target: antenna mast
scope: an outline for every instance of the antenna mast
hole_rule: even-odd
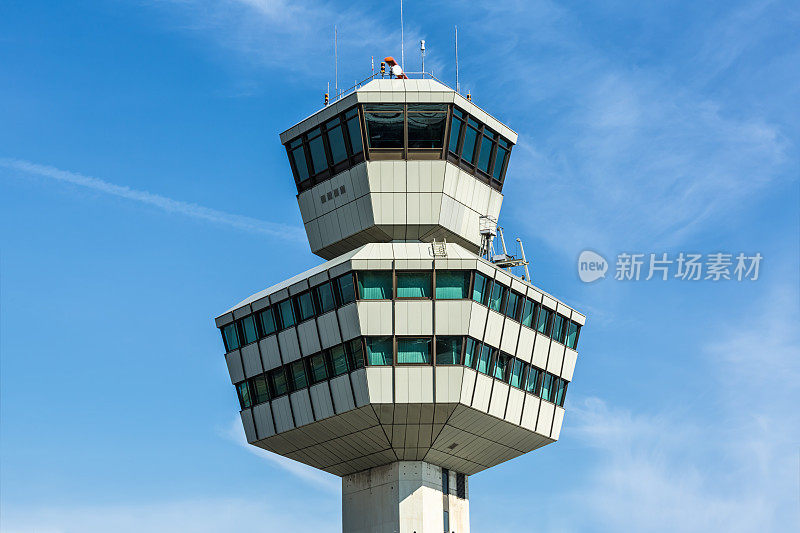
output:
[[[404,36],[403,13],[403,0],[400,0],[400,8],[401,30],[401,68],[405,68],[404,57]]]
[[[424,66],[425,46],[425,40],[421,40],[420,42],[421,58],[421,70],[423,74],[423,78],[424,76],[425,70]]]
[[[337,98],[339,94],[338,87],[338,32],[336,24],[334,27],[334,42],[335,64],[335,90]]]
[[[458,41],[457,24],[455,27],[455,56],[456,78],[456,91],[460,94],[459,76],[458,57]]]

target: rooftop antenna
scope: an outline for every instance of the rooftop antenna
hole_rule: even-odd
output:
[[[371,68],[373,76],[375,74],[374,57],[375,56],[371,56]]]
[[[455,56],[456,78],[456,89],[459,94],[460,92],[459,78],[458,55],[458,41],[457,24],[455,27]]]
[[[338,85],[338,32],[336,24],[334,27],[334,42],[335,64],[335,90],[337,98],[339,97]]]
[[[403,13],[403,0],[400,0],[400,7],[401,29],[401,68],[404,68],[405,63],[404,62],[404,36]]]
[[[421,58],[421,62],[422,62],[421,66],[421,70],[424,77],[425,70],[424,66],[425,46],[425,40],[421,40],[420,42]]]

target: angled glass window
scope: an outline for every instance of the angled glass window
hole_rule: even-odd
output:
[[[409,148],[414,149],[441,149],[443,145],[447,111],[447,104],[408,104],[407,108],[408,116],[408,138]]]
[[[348,372],[347,360],[344,345],[338,345],[331,348],[329,352],[330,354],[332,370],[334,376],[338,376]]]
[[[465,353],[464,366],[471,368],[475,368],[475,364],[477,360],[478,351],[479,345],[475,340],[471,338],[467,338],[465,345]]]
[[[316,287],[315,290],[320,309],[320,314],[325,313],[332,310],[336,307],[334,295],[331,283],[329,282]]]
[[[274,370],[269,373],[270,388],[271,388],[273,394],[273,398],[284,395],[284,394],[288,393],[288,385],[285,372],[283,367]]]
[[[511,363],[509,383],[513,386],[521,389],[523,384],[522,381],[523,377],[524,363],[522,360],[514,358]]]
[[[545,372],[543,377],[542,384],[541,393],[540,395],[543,400],[551,401],[553,390],[553,380],[554,376],[552,374]]]
[[[274,313],[274,308],[268,307],[259,313],[259,321],[261,326],[261,330],[264,336],[270,335],[276,331],[276,325]]]
[[[308,378],[306,372],[305,363],[303,359],[290,363],[290,368],[292,379],[292,389],[293,391],[305,388],[308,386]]]
[[[460,356],[462,341],[462,337],[458,336],[436,336],[436,365],[456,365],[460,363]]]
[[[241,329],[243,336],[244,344],[248,344],[254,342],[258,339],[258,335],[255,321],[255,317],[253,315],[249,315],[240,320]]]
[[[472,163],[474,159],[479,132],[478,129],[480,126],[477,122],[472,119],[468,119],[468,125],[465,131],[462,152],[462,159],[468,162]]]
[[[506,160],[508,156],[508,150],[504,147],[507,143],[501,139],[498,147],[496,152],[494,165],[492,173],[492,177],[498,182],[502,182],[504,176],[503,173],[503,168]]]
[[[347,158],[347,152],[343,132],[338,117],[326,123],[326,132],[331,153],[333,164],[339,163]]]
[[[487,375],[489,374],[489,366],[491,361],[492,353],[492,349],[489,345],[483,344],[481,347],[480,354],[477,362],[476,369],[477,371]]]
[[[269,400],[269,393],[266,376],[262,375],[252,379],[253,386],[254,400],[254,404],[258,404],[263,403]]]
[[[297,172],[297,178],[299,182],[305,181],[310,177],[306,157],[305,147],[302,143],[302,139],[297,139],[290,144],[290,154],[295,168]]]
[[[310,151],[313,169],[313,174],[319,174],[328,168],[328,164],[320,128],[316,128],[308,133],[308,144]]]
[[[346,344],[349,361],[349,367],[354,370],[364,367],[364,356],[361,338],[357,338],[350,341]]]
[[[228,352],[239,348],[239,341],[236,324],[232,323],[227,325],[222,328],[222,334],[226,350]]]
[[[396,271],[397,285],[397,298],[430,298],[431,292],[431,272],[414,272]]]
[[[301,322],[314,317],[315,313],[312,295],[310,291],[308,291],[301,294],[296,297],[297,303],[297,307],[299,314],[299,321]]]
[[[491,309],[500,312],[504,294],[506,287],[495,281],[492,288],[490,295],[488,306]]]
[[[499,380],[505,380],[508,369],[510,356],[507,354],[500,351],[495,359],[494,367],[492,373],[493,377]]]
[[[370,148],[398,148],[402,149],[404,146],[404,113],[402,104],[382,104],[378,105],[366,105],[364,108],[364,116],[366,125],[368,144]]]
[[[540,381],[541,371],[534,367],[530,367],[525,384],[525,391],[534,394],[538,396],[540,395]]]
[[[561,378],[556,378],[555,393],[553,402],[557,405],[563,407],[564,403],[567,386],[568,382]]]
[[[566,340],[566,346],[572,349],[576,349],[578,334],[580,327],[576,322],[570,321],[568,325]]]
[[[486,305],[489,295],[489,289],[491,281],[485,276],[476,272],[472,294],[472,299],[475,301]]]
[[[469,289],[470,271],[462,270],[436,270],[436,286],[435,295],[436,299],[464,299],[468,298]]]
[[[458,143],[462,128],[464,123],[456,116],[457,110],[454,110],[449,134],[449,144],[448,148],[451,153],[457,154]]]
[[[248,408],[252,406],[252,400],[250,390],[250,385],[248,381],[245,381],[237,384],[237,392],[240,404],[241,409]]]
[[[311,357],[310,360],[311,378],[314,383],[318,383],[327,379],[328,377],[328,371],[324,353],[320,353]]]
[[[449,494],[449,470],[442,467],[442,492],[445,494]],[[445,527],[445,532],[447,532],[449,528]]]
[[[357,110],[354,108],[345,113],[345,118],[351,147],[353,154],[357,154],[363,151],[361,133]]]
[[[431,360],[431,338],[397,338],[397,360],[398,364],[430,364]]]
[[[284,329],[293,326],[295,323],[294,312],[292,303],[291,299],[288,299],[278,303],[278,308],[281,320],[282,329]]]
[[[387,365],[391,366],[393,363],[393,348],[392,337],[386,336],[384,337],[366,337],[366,343],[368,364],[380,366],[383,365]]]
[[[359,299],[376,300],[392,299],[392,271],[362,271],[358,273]]]
[[[527,327],[532,328],[532,324],[534,313],[535,305],[533,301],[526,298],[522,309],[521,318],[521,324]]]
[[[536,322],[536,329],[538,332],[549,336],[550,332],[549,330],[551,310],[539,305],[539,309]]]
[[[508,299],[506,304],[505,315],[513,320],[517,320],[517,310],[518,304],[521,298],[519,294],[513,291],[509,291]]]
[[[485,134],[482,137],[478,162],[478,168],[485,173],[489,174],[489,166],[493,142],[491,137]],[[490,133],[488,129],[485,133]]]
[[[553,316],[552,339],[563,344],[564,342],[564,318],[562,315],[555,313]]]
[[[353,273],[348,273],[336,279],[335,283],[337,291],[337,295],[339,306],[342,306],[355,301],[355,290],[353,278]]]

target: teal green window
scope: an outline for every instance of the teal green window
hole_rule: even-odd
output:
[[[363,271],[358,273],[359,298],[369,300],[379,300],[392,299],[393,290],[392,289],[392,271]]]
[[[386,336],[384,337],[367,337],[366,340],[367,354],[368,364],[378,366],[393,365],[393,345],[391,337]]]
[[[313,355],[310,359],[311,377],[313,382],[316,383],[326,380],[328,377],[328,371],[324,353]]]
[[[355,301],[355,290],[353,278],[353,274],[351,273],[338,277],[335,281],[339,303],[340,307]]]
[[[491,155],[493,143],[491,138],[487,135],[483,135],[481,141],[478,163],[478,168],[482,171],[487,174],[489,173],[489,166]]]
[[[504,286],[497,282],[494,282],[491,290],[488,304],[489,308],[495,311],[500,311],[503,299],[504,293],[506,289]]]
[[[505,315],[513,320],[517,320],[517,310],[518,304],[521,298],[519,294],[512,291],[509,291],[507,302],[506,304]]]
[[[330,148],[333,164],[339,163],[347,158],[347,154],[342,129],[338,118],[336,118],[326,123],[328,142]]]
[[[294,312],[292,302],[289,298],[279,303],[278,306],[279,311],[281,320],[282,328],[283,329],[293,326],[295,323]]]
[[[236,324],[232,323],[227,325],[222,328],[222,333],[225,346],[227,352],[229,352],[236,349],[240,347]]]
[[[403,104],[383,104],[381,105],[369,105],[364,107],[364,115],[368,144],[369,148],[397,148],[402,149],[404,146],[404,108]]]
[[[539,306],[539,309],[536,321],[536,330],[540,333],[547,335],[549,335],[550,316],[552,312],[543,306]]]
[[[277,397],[286,394],[288,391],[288,385],[284,368],[279,368],[269,373],[270,379],[270,385],[273,393],[273,397]]]
[[[252,400],[250,392],[250,386],[249,382],[245,381],[237,384],[237,392],[241,408],[242,409],[248,408],[252,406]]]
[[[345,114],[345,118],[353,155],[359,153],[363,150],[360,126],[357,109],[352,109]]]
[[[253,315],[249,315],[240,321],[241,325],[241,329],[243,336],[244,344],[248,344],[254,342],[258,339],[258,335],[255,321],[255,317]]]
[[[347,342],[347,351],[349,359],[349,365],[351,369],[356,369],[364,367],[364,356],[361,338],[358,338]]]
[[[435,295],[436,299],[466,299],[468,296],[470,275],[470,271],[456,270],[451,271],[443,270],[436,270],[436,286]]]
[[[564,318],[562,315],[555,313],[553,317],[552,337],[554,340],[563,344],[564,342]]]
[[[306,181],[309,177],[309,173],[306,158],[305,146],[302,143],[302,139],[297,139],[290,144],[290,152],[293,163],[297,173],[297,178],[299,182]]]
[[[525,391],[534,394],[538,396],[540,393],[539,389],[540,385],[540,381],[541,371],[534,367],[530,367],[525,384]]]
[[[462,341],[462,337],[458,336],[437,336],[436,341],[436,365],[456,365],[460,363],[460,356]]]
[[[553,393],[553,380],[554,376],[549,373],[544,373],[542,383],[541,394],[541,398],[545,400],[550,401]]]
[[[472,119],[468,119],[468,125],[465,132],[462,150],[462,159],[468,162],[472,163],[476,152],[476,146],[479,134],[478,129],[481,125]]]
[[[430,364],[431,360],[431,338],[397,338],[397,360],[398,364]]]
[[[447,115],[447,106],[443,104],[407,104],[407,126],[408,148],[413,149],[441,149],[443,146]]]
[[[487,303],[489,290],[491,282],[492,281],[485,276],[476,272],[472,294],[472,299],[477,302],[481,303],[485,305]]]
[[[465,344],[465,353],[464,366],[471,368],[475,368],[475,364],[477,359],[477,355],[479,344],[475,340],[471,338],[467,338]]]
[[[478,372],[488,375],[489,373],[489,367],[491,360],[492,352],[492,348],[485,344],[483,344],[480,351],[480,355],[478,359],[476,368]]]
[[[451,122],[449,145],[449,151],[453,153],[453,154],[457,154],[458,143],[461,131],[463,127],[463,123],[464,122],[455,117],[455,112]]]
[[[405,272],[399,271],[396,273],[397,281],[397,298],[430,298],[431,294],[431,272]]]
[[[557,378],[555,386],[555,396],[553,402],[557,405],[563,407],[564,403],[567,386],[568,382],[561,378]]]
[[[501,352],[496,357],[492,374],[494,378],[501,380],[505,380],[508,369],[509,363],[509,355]]]
[[[299,390],[308,387],[308,378],[306,373],[305,362],[301,359],[290,364],[290,368],[292,379],[292,390]]]
[[[264,335],[270,335],[276,331],[276,325],[274,313],[274,309],[270,307],[270,308],[265,309],[259,313],[259,320],[261,324],[261,328]]]
[[[315,313],[312,295],[310,291],[301,294],[296,297],[297,303],[297,307],[299,314],[299,321],[301,322],[314,317]]]
[[[338,376],[348,372],[347,360],[344,345],[338,345],[330,348],[330,354],[332,371],[334,376]]]
[[[312,162],[313,174],[318,174],[324,171],[328,168],[328,164],[320,128],[316,128],[308,133],[308,144]]]
[[[257,377],[252,380],[253,386],[254,400],[254,404],[258,404],[263,403],[269,400],[269,393],[266,376],[262,375]]]
[[[497,181],[503,181],[503,167],[505,163],[506,159],[508,155],[508,151],[504,148],[502,146],[498,146],[496,153],[494,165],[492,174],[493,178]]]
[[[566,340],[566,346],[572,349],[576,349],[578,334],[580,327],[577,323],[570,321],[568,324]]]
[[[328,312],[334,309],[336,305],[333,291],[332,284],[329,282],[315,288],[315,292],[316,292],[321,314]]]
[[[531,328],[534,315],[535,303],[531,300],[526,298],[522,309],[521,318],[521,323],[525,326]]]
[[[509,383],[513,386],[521,389],[523,384],[522,381],[523,378],[524,364],[522,360],[514,358],[511,363]]]

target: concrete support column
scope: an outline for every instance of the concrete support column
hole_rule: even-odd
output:
[[[342,499],[343,533],[469,533],[469,512],[467,479],[464,475],[464,498],[457,496],[457,473],[448,471],[448,492],[443,492],[443,470],[438,466],[421,461],[400,461],[342,477]],[[450,524],[445,530],[445,521]]]

